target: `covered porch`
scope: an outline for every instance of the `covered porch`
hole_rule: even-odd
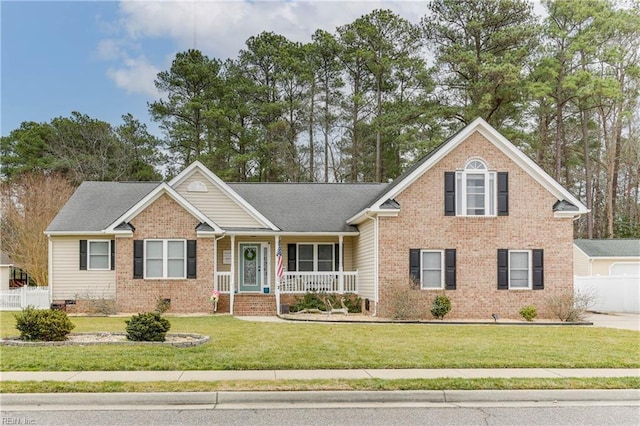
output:
[[[270,299],[271,314],[277,314],[280,306],[280,295],[301,295],[310,292],[343,293],[358,293],[358,271],[353,268],[353,242],[355,235],[254,235],[230,234],[216,239],[214,243],[215,260],[213,289],[221,292],[221,297],[225,302],[222,306],[232,314],[251,315],[264,315],[264,312],[246,312],[247,304],[240,301],[247,299],[254,301],[261,300],[260,306],[263,311],[265,299]]]

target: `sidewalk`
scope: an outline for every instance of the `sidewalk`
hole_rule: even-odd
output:
[[[640,369],[576,369],[554,368],[513,368],[495,369],[359,369],[337,370],[261,370],[207,371],[80,371],[58,372],[0,372],[0,381],[41,381],[86,382],[118,381],[123,382],[176,381],[178,382],[197,381],[279,380],[345,379],[399,379],[478,378],[586,378],[609,377],[640,377]]]

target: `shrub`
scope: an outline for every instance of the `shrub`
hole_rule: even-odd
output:
[[[423,310],[421,293],[417,288],[417,283],[411,279],[407,279],[394,285],[389,297],[390,305],[390,312],[392,319],[403,320],[419,319],[423,314]]]
[[[156,308],[156,312],[159,314],[163,314],[170,309],[171,305],[171,299],[163,298],[162,297],[157,300]]]
[[[325,301],[328,300],[334,308],[341,308],[340,299],[343,299],[345,305],[349,313],[360,313],[362,309],[362,299],[355,294],[347,293],[343,295],[312,292],[308,292],[303,296],[297,297],[295,303],[290,306],[290,313],[299,312],[308,309],[316,309],[322,311],[326,311],[329,309]]]
[[[144,341],[161,342],[165,341],[167,331],[170,329],[170,322],[166,319],[156,312],[148,312],[132,316],[130,320],[126,320],[126,336],[128,340],[137,341]]]
[[[529,322],[533,321],[533,319],[537,317],[537,311],[535,307],[530,305],[523,307],[519,312],[519,313],[525,320]]]
[[[450,311],[451,307],[451,302],[449,298],[445,295],[439,295],[434,299],[431,310],[431,314],[436,318],[442,320],[446,314]]]
[[[583,292],[577,289],[575,292],[569,292],[558,295],[550,296],[545,300],[550,311],[562,321],[567,322],[580,322],[586,320],[586,312],[591,308],[595,306],[598,300],[596,292],[592,291]]]
[[[14,315],[16,319],[16,327],[20,332],[20,338],[29,341],[63,341],[75,326],[69,319],[66,312],[58,310],[46,310],[36,309],[30,306],[22,310],[22,312]]]

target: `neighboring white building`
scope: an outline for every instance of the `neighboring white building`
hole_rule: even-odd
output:
[[[640,275],[640,239],[578,239],[574,241],[574,276],[598,276],[621,275]]]

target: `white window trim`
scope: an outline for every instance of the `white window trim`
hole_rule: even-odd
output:
[[[471,217],[497,217],[497,175],[496,171],[490,171],[487,166],[485,161],[475,158],[466,162],[465,169],[456,172],[455,188],[456,194],[456,216]],[[467,176],[470,174],[480,174],[484,175],[485,194],[484,195],[484,206],[485,214],[481,215],[471,215],[467,214]],[[468,169],[471,162],[481,162],[485,169]],[[491,206],[493,206],[493,211],[489,211]]]
[[[87,270],[92,270],[96,271],[101,270],[111,270],[111,244],[112,244],[111,240],[87,240]],[[107,268],[95,268],[91,267],[91,247],[92,243],[107,243]]]
[[[508,250],[508,290],[532,290],[533,283],[532,281],[533,275],[532,254],[532,250]],[[528,287],[512,287],[511,282],[511,272],[512,268],[511,255],[513,253],[528,253],[528,272],[527,276],[528,282]]]
[[[144,279],[153,280],[182,280],[186,279],[187,259],[187,239],[144,239],[144,254],[143,261]],[[163,243],[162,262],[162,266],[163,272],[161,277],[147,277],[147,242],[157,242],[159,241]],[[183,275],[180,277],[168,277],[168,242],[183,242]]]
[[[299,250],[301,245],[309,245],[313,246],[313,271],[307,271],[310,272],[338,272],[335,269],[335,243],[327,242],[312,243],[303,242],[296,244],[296,270],[300,271],[299,265],[300,259],[300,252]],[[332,258],[331,257],[332,271],[318,271],[318,245],[326,245],[331,246],[331,250]]]
[[[445,287],[445,255],[444,250],[420,250],[420,288],[423,290],[443,290]],[[423,270],[424,272],[423,263],[423,253],[440,253],[440,269],[441,273],[440,280],[440,287],[424,287],[424,277]]]

